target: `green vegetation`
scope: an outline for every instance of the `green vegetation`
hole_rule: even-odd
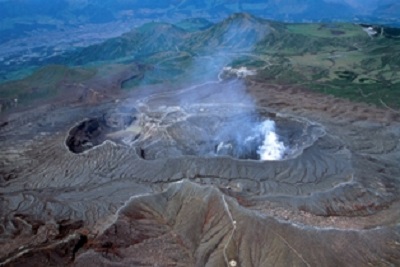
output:
[[[386,105],[387,106],[396,109],[400,109],[400,86],[398,83],[397,85],[385,86],[381,84],[369,84],[357,87],[352,84],[329,82],[331,83],[319,84],[312,83],[307,86],[314,90],[328,94],[338,97],[345,98],[354,101],[360,102],[364,102],[378,106]]]
[[[95,71],[93,70],[81,68],[71,68],[60,65],[49,65],[39,69],[29,76],[23,79],[0,84],[0,98],[5,99],[9,98],[14,99],[18,99],[18,103],[28,103],[37,99],[44,99],[55,96],[59,93],[59,87],[64,83],[79,83],[87,80],[95,75]]]
[[[207,29],[213,25],[211,22],[205,19],[201,18],[190,18],[192,19],[187,19],[183,20],[175,25],[183,29],[188,32],[194,32]]]
[[[342,23],[328,24],[285,24],[259,19],[246,14],[236,14],[223,21],[212,25],[208,21],[200,19],[185,20],[176,25],[164,23],[149,23],[118,38],[109,39],[106,42],[75,51],[50,61],[63,64],[91,66],[89,68],[77,67],[49,66],[38,70],[30,76],[24,79],[0,85],[0,98],[23,98],[44,97],[57,94],[57,85],[65,81],[69,83],[82,82],[93,77],[107,77],[108,73],[103,66],[113,65],[114,72],[125,65],[133,63],[142,65],[142,70],[121,84],[123,89],[130,90],[141,85],[168,82],[173,83],[188,82],[202,82],[208,79],[215,79],[224,66],[230,66],[234,68],[246,67],[258,73],[247,78],[263,82],[297,85],[320,92],[357,101],[371,103],[379,106],[386,105],[392,108],[400,108],[400,39],[382,34],[371,38],[359,25]]]
[[[292,33],[299,34],[310,37],[310,36],[314,37],[323,38],[331,38],[332,36],[339,37],[364,37],[365,33],[360,30],[360,26],[352,24],[345,23],[341,23],[321,24],[315,23],[313,24],[291,24],[287,26],[288,31]]]

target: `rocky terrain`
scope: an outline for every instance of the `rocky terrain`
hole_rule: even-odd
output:
[[[84,120],[101,116],[122,106],[141,107],[146,103],[148,112],[158,112],[161,105],[175,109],[178,91],[142,98],[139,91],[123,103],[111,101],[90,106],[79,104],[64,106],[44,106],[35,110],[10,114],[1,129],[2,151],[1,155],[2,185],[1,189],[2,215],[1,237],[2,265],[9,266],[65,265],[116,266],[284,266],[351,266],[390,266],[399,264],[399,201],[400,117],[396,113],[292,88],[248,82],[245,89],[255,98],[258,108],[265,107],[271,112],[300,117],[320,125],[327,132],[295,158],[279,161],[243,160],[225,156],[186,155],[158,157],[153,160],[142,159],[139,143],[115,143],[111,138],[100,145],[78,154],[69,151],[66,142],[70,129]],[[201,90],[202,94],[197,103],[206,106],[215,101],[224,90],[230,91],[228,82],[188,88],[183,92],[189,95]],[[158,149],[163,149],[166,144],[160,143]],[[196,138],[196,136],[182,136],[179,138]],[[129,110],[134,116],[138,110]]]
[[[397,86],[395,62],[389,60],[382,72],[369,71],[392,85],[385,92],[394,98],[392,105],[372,105],[368,95],[374,87],[366,87],[356,79],[335,81],[320,79],[318,85],[361,87],[360,99],[340,95],[341,91],[334,96],[310,87],[311,81],[304,78],[295,82],[286,79],[298,71],[300,66],[269,55],[262,57],[264,63],[257,67],[253,59],[262,56],[260,48],[268,40],[257,36],[269,36],[277,47],[282,44],[276,30],[281,26],[244,17],[238,25],[235,16],[220,24],[189,36],[184,30],[168,27],[175,34],[169,39],[148,35],[171,46],[179,38],[186,39],[177,53],[159,50],[150,44],[147,61],[140,61],[140,53],[133,59],[88,66],[46,66],[25,79],[2,84],[0,90],[7,101],[0,118],[0,266],[396,266],[400,264],[400,114],[396,106]],[[274,133],[286,151],[278,158],[263,161],[260,155],[264,135],[251,137],[264,121],[274,121],[268,133]],[[123,55],[127,51],[136,51],[137,45],[129,43],[129,35],[91,48],[101,52],[113,48]],[[231,25],[240,26],[239,38],[252,36],[241,43],[230,34],[218,38]],[[227,54],[205,54],[216,47],[240,55],[227,59]],[[85,53],[72,54],[70,61],[83,60]],[[189,54],[196,66],[184,68]],[[171,68],[163,74],[159,67],[167,62]],[[273,67],[289,68],[295,72],[279,72]],[[355,38],[371,38],[360,30]],[[112,42],[118,43],[128,50],[116,49]],[[314,38],[311,49],[317,49],[318,38]],[[155,25],[148,25],[141,31],[152,31]],[[173,71],[180,67],[184,71],[178,75]],[[284,42],[294,42],[288,34]],[[385,58],[376,51],[373,57]],[[385,39],[377,39],[384,48]],[[15,96],[10,88],[19,88]],[[341,49],[346,50],[346,43],[340,43]],[[198,51],[197,58],[188,52]],[[190,73],[190,79],[181,79]],[[344,62],[332,60],[342,66]]]

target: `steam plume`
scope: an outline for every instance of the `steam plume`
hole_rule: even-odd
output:
[[[260,124],[257,128],[260,133],[264,138],[262,143],[259,147],[257,151],[259,155],[261,160],[279,160],[283,158],[286,148],[283,142],[279,141],[279,138],[275,131],[275,122],[270,120],[266,120]]]

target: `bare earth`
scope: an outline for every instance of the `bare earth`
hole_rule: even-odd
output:
[[[197,136],[183,136],[177,129],[193,129],[193,124],[189,124],[163,111],[185,106],[180,100],[194,94],[196,100],[188,107],[214,107],[234,103],[227,96],[224,103],[217,102],[229,94],[230,82],[216,82],[190,87],[165,89],[161,86],[144,87],[128,94],[97,90],[93,84],[82,95],[32,109],[16,111],[3,116],[0,121],[0,205],[0,266],[362,266],[400,266],[400,114],[394,111],[351,102],[293,87],[258,83],[247,81],[244,88],[260,108],[278,118],[282,116],[304,120],[323,128],[325,132],[298,156],[281,161],[261,161],[237,159],[228,156],[210,157],[172,150],[163,150],[167,143],[159,142],[160,128],[149,126],[167,123],[166,132],[178,140],[196,141]],[[105,134],[100,144],[81,153],[72,153],[66,144],[71,129],[87,119],[98,118],[111,111],[120,112],[120,107],[135,107],[137,123],[146,117],[146,124]],[[142,140],[143,136],[154,139],[154,147]],[[154,157],[145,159],[147,151],[153,151]],[[129,142],[118,142],[125,137],[130,138]],[[167,152],[158,155],[158,150]]]

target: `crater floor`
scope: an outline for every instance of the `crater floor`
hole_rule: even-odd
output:
[[[120,101],[104,101],[89,106],[85,104],[51,105],[7,115],[1,125],[0,180],[1,221],[0,230],[0,266],[34,266],[44,263],[48,266],[292,266],[400,266],[400,167],[400,116],[395,112],[309,92],[294,87],[248,82],[243,86],[250,99],[230,98],[238,89],[229,82],[211,82],[200,85],[149,95],[139,90]],[[253,118],[258,122],[267,118],[276,121],[276,131],[284,143],[295,152],[282,160],[254,160],[215,153],[215,147],[222,139],[215,139],[220,130],[231,124],[236,130],[227,129],[229,133],[246,130],[249,115]]]

